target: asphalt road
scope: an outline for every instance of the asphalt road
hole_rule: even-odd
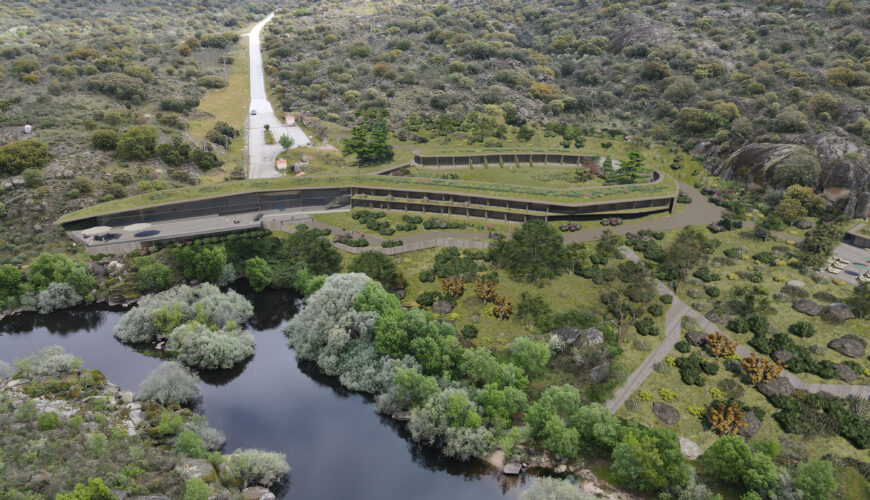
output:
[[[278,141],[282,135],[286,135],[294,140],[294,147],[311,145],[310,140],[299,126],[286,126],[284,120],[277,117],[267,97],[265,86],[262,58],[260,47],[260,33],[262,29],[273,17],[274,12],[256,25],[248,34],[250,41],[249,45],[251,102],[246,127],[246,138],[249,161],[248,177],[252,179],[274,177],[282,175],[275,169],[275,159],[282,149]],[[269,129],[275,138],[276,143],[271,145],[265,143],[265,125],[269,125]]]

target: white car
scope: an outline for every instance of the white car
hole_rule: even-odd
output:
[[[251,111],[251,115],[255,115],[257,114],[257,110],[256,109],[252,109]]]

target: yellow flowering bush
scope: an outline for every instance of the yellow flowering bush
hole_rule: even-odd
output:
[[[727,275],[727,279],[730,280],[738,280],[741,278],[735,273],[728,273]]]
[[[644,390],[640,390],[638,393],[638,398],[642,401],[650,401],[652,398],[652,394],[649,392]]]
[[[748,254],[744,254],[740,256],[741,260],[750,260],[751,258]]]
[[[775,275],[772,277],[775,282],[783,282],[787,281],[787,278],[783,276],[779,275]]]
[[[672,356],[667,356],[666,359],[667,364],[673,367],[677,366],[676,365],[676,358]]]
[[[838,286],[842,286],[846,285],[845,281],[844,281],[840,279],[835,279],[831,282],[835,285]]]
[[[793,240],[785,240],[785,243],[788,245],[792,245],[792,246],[796,244]]]
[[[717,388],[714,387],[709,389],[710,394],[713,399],[722,399],[725,397],[725,393],[721,390]]]
[[[704,408],[699,406],[689,405],[687,408],[688,412],[692,415],[696,417],[701,418],[705,415],[706,412]]]
[[[774,266],[779,267],[787,265],[787,261],[785,260],[779,259],[775,259],[774,262]]]
[[[870,377],[870,368],[864,368],[863,372],[864,376],[869,377]]]
[[[671,401],[677,398],[677,394],[669,389],[665,388],[660,388],[658,392],[663,401]]]

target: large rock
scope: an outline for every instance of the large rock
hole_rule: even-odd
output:
[[[804,314],[812,316],[817,316],[822,313],[823,307],[814,301],[810,299],[800,299],[793,304],[793,309]]]
[[[727,323],[728,319],[711,310],[705,315],[706,319],[710,321],[715,324],[723,325]]]
[[[792,352],[785,350],[776,350],[771,353],[771,359],[778,363],[784,364],[794,357],[794,355]]]
[[[848,365],[844,363],[839,363],[834,365],[837,371],[839,379],[847,383],[851,383],[853,381],[858,378],[859,375]]]
[[[505,464],[503,468],[503,473],[506,475],[518,475],[522,470],[522,464],[515,462],[510,462],[512,463]]]
[[[217,472],[213,466],[208,460],[202,459],[184,459],[178,467],[176,468],[179,473],[187,479],[199,478],[206,482],[211,482],[217,479]]]
[[[275,495],[271,493],[268,489],[258,486],[245,488],[241,493],[241,498],[244,500],[275,500]]]
[[[822,312],[823,318],[832,320],[836,322],[842,322],[856,318],[852,310],[848,305],[841,303],[832,303],[824,308]]]
[[[555,335],[559,337],[564,341],[566,345],[570,345],[574,343],[580,336],[581,330],[576,328],[570,327],[564,327],[552,331],[550,335]]]
[[[585,344],[585,346],[590,347],[600,345],[604,343],[604,336],[602,332],[594,327],[592,327],[581,331],[581,339]]]
[[[805,283],[799,280],[790,280],[786,282],[786,286],[793,288],[801,289],[805,288]]]
[[[828,347],[846,356],[853,358],[861,358],[865,355],[866,341],[852,334],[848,334],[829,342]]]
[[[687,342],[694,346],[703,346],[706,342],[707,333],[699,331],[688,332],[685,336]]]
[[[555,335],[563,339],[567,345],[571,345],[576,342],[583,347],[590,347],[599,345],[604,343],[604,336],[602,332],[594,327],[583,330],[571,327],[564,327],[552,331],[550,335]]]
[[[698,458],[702,453],[699,445],[693,441],[687,438],[680,436],[678,439],[679,441],[681,452],[684,457],[689,460],[694,460]]]
[[[795,390],[788,378],[783,376],[768,382],[763,382],[756,385],[756,387],[760,392],[766,396],[779,395],[783,395],[790,396]]]
[[[813,227],[813,223],[811,221],[804,219],[800,219],[794,223],[794,226],[799,229],[804,230]]]
[[[659,402],[654,402],[652,410],[654,414],[660,421],[666,425],[674,425],[678,423],[680,419],[680,412],[673,407],[667,404]]]
[[[437,300],[432,305],[432,309],[435,314],[448,314],[452,312],[453,306],[449,302],[442,300]]]
[[[504,466],[505,454],[503,450],[497,450],[488,456],[483,458],[483,461],[493,468],[497,470],[502,470]]]
[[[746,411],[743,415],[743,422],[747,424],[739,430],[739,435],[746,437],[752,437],[761,429],[762,423],[756,415],[751,411]]]
[[[605,363],[594,367],[590,372],[590,378],[594,381],[599,383],[603,382],[608,378],[609,374],[609,363]]]

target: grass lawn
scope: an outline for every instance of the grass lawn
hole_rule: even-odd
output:
[[[479,167],[471,169],[467,168],[428,168],[412,167],[409,174],[413,177],[440,178],[445,175],[456,175],[460,180],[529,186],[535,186],[559,188],[573,188],[602,186],[604,182],[602,178],[594,176],[587,182],[574,182],[574,174],[578,167],[538,166],[533,168],[526,166],[518,168],[513,165],[507,165],[500,167],[496,164],[487,168]]]
[[[223,167],[204,174],[200,180],[205,184],[211,184],[223,181],[226,174],[243,163],[244,125],[250,97],[248,74],[249,61],[247,51],[247,37],[242,37],[239,43],[233,46],[231,53],[234,59],[233,64],[228,67],[229,83],[226,88],[209,90],[197,109],[200,115],[206,114],[188,121],[188,134],[198,143],[203,141],[207,132],[219,121],[226,122],[243,133],[233,141],[228,151],[223,151],[223,148],[216,147],[217,154],[224,162]]]
[[[759,271],[764,280],[758,284],[766,289],[772,297],[779,292],[787,280],[799,280],[805,284],[805,290],[811,295],[820,292],[830,293],[843,302],[853,290],[849,285],[837,285],[828,280],[816,281],[791,266],[771,266],[755,262],[751,256],[763,251],[780,251],[784,253],[793,250],[794,245],[785,242],[769,240],[765,242],[753,236],[750,230],[735,230],[714,235],[722,243],[712,257],[724,257],[724,250],[731,248],[742,248],[749,257],[745,259],[733,259],[734,265],[719,266],[711,260],[710,268],[721,275],[721,280],[712,283],[721,290],[720,301],[728,298],[737,286],[753,284],[736,276],[737,271]],[[853,319],[839,325],[826,322],[817,316],[813,317],[797,312],[792,308],[790,300],[784,302],[773,299],[770,306],[776,311],[768,315],[775,332],[787,332],[788,326],[799,321],[808,321],[815,327],[816,333],[811,338],[791,337],[797,344],[809,348],[815,345],[825,353],[819,357],[836,363],[852,359],[866,368],[870,368],[867,358],[859,359],[848,358],[826,346],[831,340],[851,333],[870,341],[870,322],[866,319]],[[706,313],[717,301],[705,295],[703,286],[697,280],[680,286],[679,296],[687,303]],[[810,383],[844,383],[838,379],[825,379],[809,373],[800,373],[798,377]],[[752,350],[747,343],[752,337],[752,333],[738,334],[728,331],[730,335]],[[870,377],[860,376],[852,383],[859,385],[870,384]],[[662,243],[666,248],[676,236],[676,232],[670,232]],[[819,299],[812,299],[823,306],[829,303]]]

